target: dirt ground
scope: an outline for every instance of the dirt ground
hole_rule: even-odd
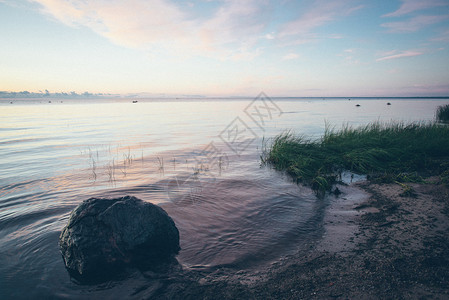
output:
[[[427,184],[410,184],[414,191],[407,196],[403,195],[404,187],[398,184],[375,184],[367,181],[356,183],[349,187],[341,186],[342,194],[331,199],[324,221],[323,237],[310,249],[284,258],[256,274],[244,271],[231,274],[229,270],[221,269],[210,273],[198,271],[190,271],[169,279],[157,289],[151,298],[162,299],[449,299],[449,189],[433,178]]]

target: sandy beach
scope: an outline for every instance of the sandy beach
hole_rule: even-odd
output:
[[[437,178],[429,178],[426,184],[411,184],[417,196],[407,197],[400,196],[404,189],[398,184],[376,184],[366,181],[340,187],[342,194],[331,199],[324,221],[323,236],[307,251],[283,258],[266,269],[257,273],[245,272],[232,273],[224,268],[208,273],[189,271],[168,280],[166,285],[160,286],[155,290],[156,298],[165,299],[299,299],[447,299],[449,295],[449,242],[447,236],[449,229],[449,189],[440,183]]]

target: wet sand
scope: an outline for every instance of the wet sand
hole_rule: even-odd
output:
[[[387,299],[449,299],[449,189],[433,177],[428,184],[410,184],[416,192],[416,197],[406,197],[400,196],[404,189],[398,184],[375,184],[367,181],[339,187],[342,192],[340,196],[327,199],[329,205],[324,220],[322,237],[308,249],[283,258],[264,269],[253,271],[238,271],[224,268],[206,272],[187,270],[171,277],[153,291],[151,297],[158,299]]]

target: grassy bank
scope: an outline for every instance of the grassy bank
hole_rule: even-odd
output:
[[[368,125],[354,128],[349,126],[345,126],[339,130],[327,128],[323,137],[318,140],[311,140],[306,137],[295,135],[289,132],[279,135],[274,139],[262,158],[264,162],[272,164],[276,169],[285,171],[297,181],[311,186],[314,190],[321,191],[329,190],[338,179],[341,172],[347,170],[359,174],[365,174],[374,177],[392,181],[399,181],[418,180],[419,176],[438,175],[447,176],[449,167],[449,127],[432,123],[414,123],[410,124],[398,123],[373,123]]]
[[[437,108],[436,115],[436,119],[441,122],[449,122],[449,105],[444,105],[446,106],[440,106]]]

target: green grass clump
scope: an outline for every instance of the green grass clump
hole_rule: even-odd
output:
[[[437,108],[436,115],[436,119],[441,122],[449,122],[449,105],[444,105],[446,106],[440,106]]]
[[[441,163],[449,159],[449,127],[432,123],[383,123],[377,122],[355,128],[347,125],[338,131],[327,127],[324,136],[318,140],[312,140],[288,132],[275,137],[262,160],[271,164],[278,170],[283,170],[293,177],[296,181],[311,185],[314,190],[321,191],[329,190],[337,180],[342,171],[347,170],[359,174],[365,174],[370,175],[374,178],[390,178],[392,182],[403,182],[409,180],[415,183],[423,179],[418,174],[440,174]]]
[[[445,171],[440,174],[440,178],[442,183],[449,187],[449,169]]]

